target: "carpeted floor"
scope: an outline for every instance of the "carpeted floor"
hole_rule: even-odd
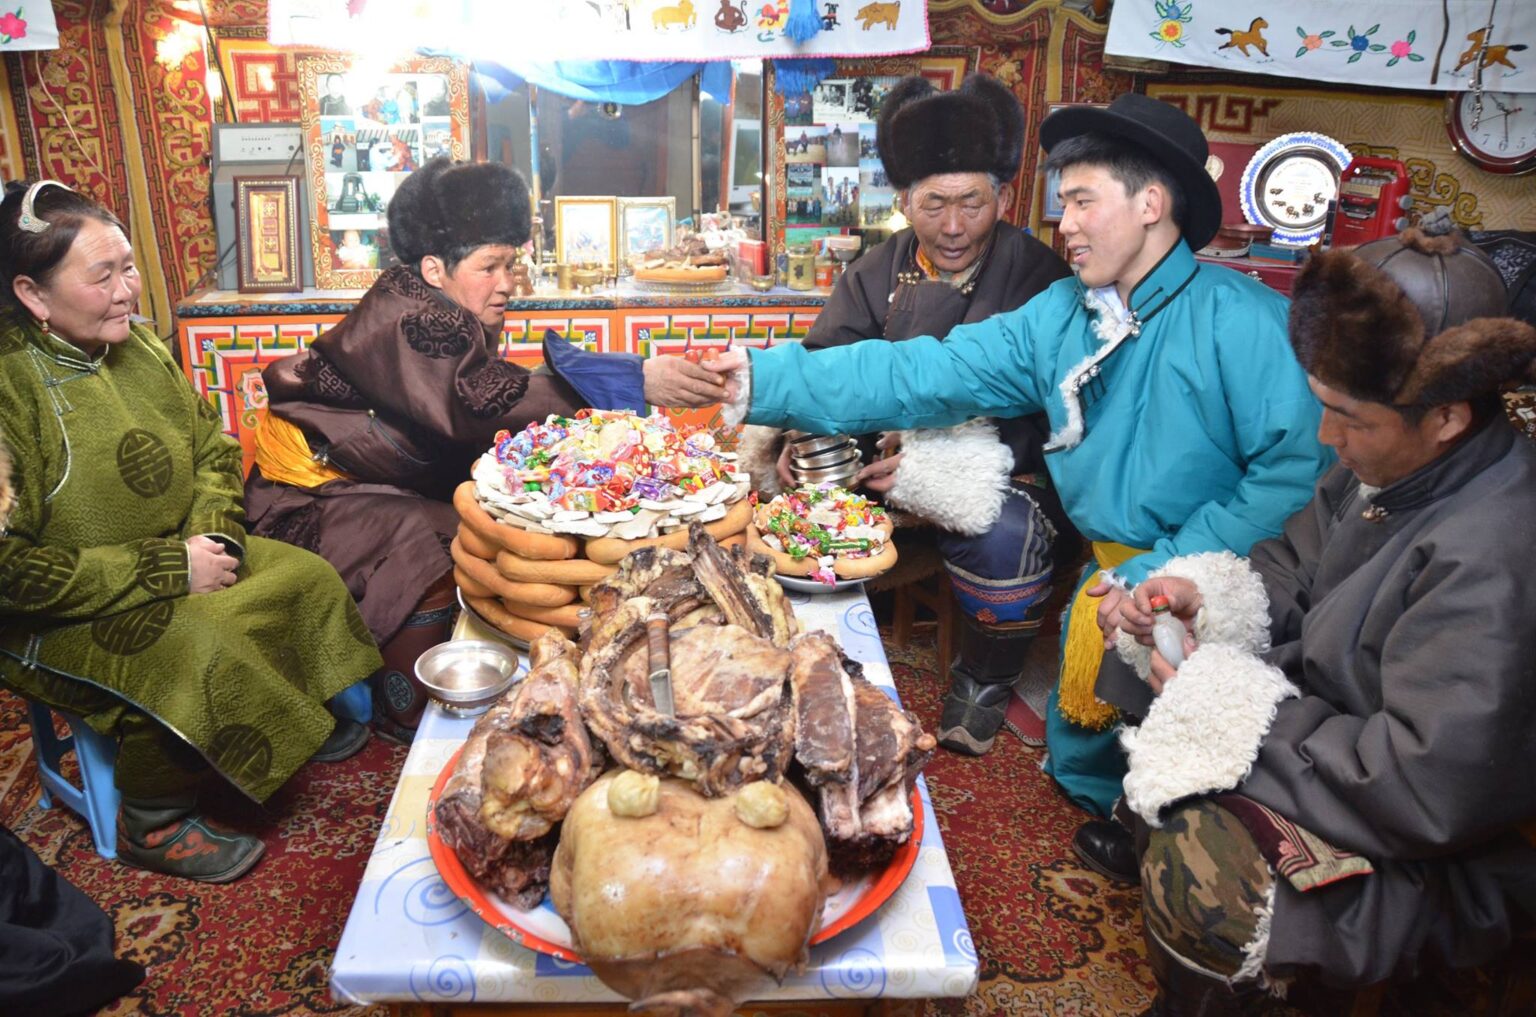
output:
[[[269,854],[252,874],[229,886],[215,887],[158,877],[99,859],[82,820],[64,809],[38,809],[36,772],[20,700],[0,692],[0,820],[115,917],[121,952],[150,966],[149,977],[135,993],[100,1013],[110,1015],[235,1014],[253,1017],[319,1014],[372,1015],[375,1010],[339,1006],[329,998],[326,972],[406,750],[377,738],[353,761],[305,767],[263,811],[231,795],[209,810],[237,826],[264,830]],[[1147,1004],[1152,983],[1140,949],[1136,891],[1114,887],[1074,862],[1068,842],[1082,816],[1053,791],[1039,768],[1039,753],[1006,736],[980,761],[938,752],[925,772],[980,958],[982,983],[973,998],[903,1007],[909,1016],[1022,1014],[1116,1015],[1137,1013]],[[902,699],[932,728],[940,700],[931,635],[919,635],[911,648],[889,650]]]
[[[147,980],[101,1015],[238,1015],[242,1017],[299,1017],[312,1014],[382,1017],[385,1009],[338,1006],[328,994],[329,965],[406,750],[376,737],[353,761],[306,767],[262,810],[233,794],[211,804],[210,811],[241,828],[263,830],[269,854],[252,874],[229,886],[206,886],[145,873],[99,859],[82,820],[64,809],[41,810],[24,709],[16,697],[0,691],[0,821],[108,911],[116,921],[120,952],[150,966]],[[1068,844],[1083,815],[1065,802],[1039,770],[1040,753],[1005,735],[983,760],[936,753],[925,773],[980,959],[980,985],[971,998],[899,1005],[895,1017],[1042,1015],[1085,1017],[1137,1014],[1148,1004],[1152,985],[1140,942],[1137,890],[1113,886],[1075,861]],[[906,649],[887,647],[902,699],[931,730],[937,718],[940,698],[931,632]],[[1423,986],[1383,1002],[1382,1017],[1467,1014],[1481,992],[1454,993]],[[1296,1012],[1278,1005],[1274,1016]]]

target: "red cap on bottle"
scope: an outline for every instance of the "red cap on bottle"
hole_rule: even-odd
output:
[[[1153,611],[1165,610],[1169,610],[1169,602],[1167,597],[1162,595],[1153,595],[1150,600],[1150,606]]]

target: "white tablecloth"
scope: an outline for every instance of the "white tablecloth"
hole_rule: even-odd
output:
[[[620,1000],[584,967],[528,950],[483,922],[444,885],[429,854],[424,815],[429,793],[445,764],[467,737],[473,721],[451,717],[429,705],[409,755],[336,952],[331,974],[332,991],[339,1000],[356,1003],[392,1001],[565,1003]],[[880,910],[856,926],[813,948],[807,968],[762,997],[775,1000],[966,996],[977,982],[977,958],[924,782],[919,779],[924,830],[915,867],[901,887]],[[863,663],[867,679],[897,697],[867,598],[858,589],[815,596],[790,594],[802,627],[833,632],[849,656]],[[462,638],[492,637],[467,615],[455,635]]]

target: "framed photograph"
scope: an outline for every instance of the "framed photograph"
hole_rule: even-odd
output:
[[[1061,222],[1065,209],[1059,195],[1060,177],[1059,172],[1042,170],[1040,174],[1040,193],[1038,206],[1041,210],[1040,218],[1044,222]],[[1059,109],[1080,106],[1103,108],[1108,103],[1048,103],[1047,116]]]
[[[367,288],[382,270],[396,264],[386,236],[388,203],[407,175],[438,154],[466,160],[470,149],[468,76],[465,65],[446,58],[415,58],[384,68],[343,55],[311,53],[298,56],[299,89],[309,177],[311,237],[316,283],[322,289]]]
[[[236,208],[236,239],[239,291],[243,293],[260,292],[293,292],[301,289],[298,224],[299,177],[290,175],[277,177],[237,176],[233,178]]]
[[[611,265],[616,263],[619,247],[617,216],[617,201],[616,197],[556,196],[555,201],[556,248],[558,263],[575,266],[586,265]]]
[[[619,258],[621,264],[627,264],[631,258],[653,250],[668,248],[672,245],[673,227],[675,219],[675,196],[619,199]]]

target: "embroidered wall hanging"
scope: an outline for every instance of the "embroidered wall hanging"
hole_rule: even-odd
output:
[[[460,0],[456,3],[427,4],[418,0],[269,0],[269,40],[277,45],[309,45],[371,54],[399,53],[404,39],[413,48],[453,52],[475,60],[505,57],[509,48],[547,60],[705,61],[754,58],[855,57],[920,52],[930,47],[926,4],[921,0],[516,0]],[[815,14],[817,32],[801,43],[789,33],[792,10]]]
[[[1361,0],[1347,5],[1328,0],[1119,0],[1113,8],[1106,44],[1107,54],[1363,86],[1460,91],[1475,88],[1480,72],[1482,89],[1536,93],[1536,4],[1522,0]]]
[[[0,0],[0,51],[51,50],[59,48],[59,36],[52,5],[46,0]]]

